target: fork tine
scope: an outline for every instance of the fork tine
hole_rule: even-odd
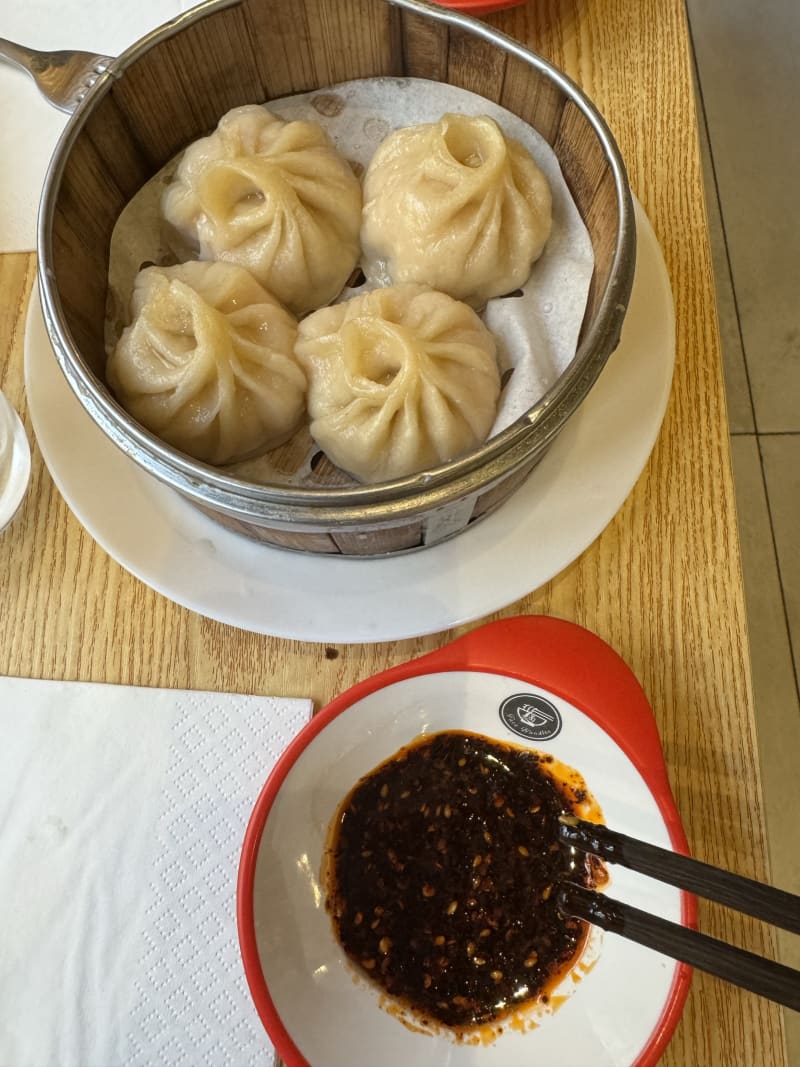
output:
[[[44,97],[58,109],[72,113],[89,89],[107,68],[112,59],[107,56],[68,50],[45,52],[29,48],[0,37],[0,57],[31,76]]]

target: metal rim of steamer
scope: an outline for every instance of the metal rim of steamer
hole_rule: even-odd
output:
[[[632,198],[622,157],[605,120],[574,82],[559,70],[506,35],[477,20],[423,0],[388,0],[392,5],[463,30],[486,41],[523,61],[552,81],[582,112],[600,141],[613,174],[619,219],[609,281],[596,317],[579,346],[574,360],[549,391],[519,419],[476,451],[432,470],[379,485],[315,489],[258,485],[241,481],[176,451],[133,421],[97,379],[71,336],[56,285],[53,258],[52,231],[56,205],[66,161],[88,117],[116,79],[156,44],[220,10],[240,5],[241,0],[208,0],[144,37],[108,64],[73,113],[57,144],[46,177],[39,213],[37,243],[40,294],[45,324],[59,364],[79,402],[115,445],[152,475],[199,504],[246,522],[317,530],[412,519],[497,483],[543,453],[588,393],[618,343],[632,285],[635,262],[635,224]]]

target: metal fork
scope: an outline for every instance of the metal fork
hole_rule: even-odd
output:
[[[65,51],[43,52],[25,47],[0,37],[0,58],[25,71],[32,77],[45,98],[57,108],[66,112],[73,112],[87,92],[109,65],[111,57],[78,51]]]

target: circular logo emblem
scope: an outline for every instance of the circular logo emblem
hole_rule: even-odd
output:
[[[513,695],[505,699],[499,709],[500,718],[511,731],[529,740],[542,741],[552,739],[558,735],[562,727],[562,718],[556,707],[548,700],[538,695],[524,693]]]

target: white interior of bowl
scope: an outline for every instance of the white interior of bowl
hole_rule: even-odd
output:
[[[380,993],[356,975],[334,938],[319,879],[324,841],[331,816],[357,779],[420,734],[446,729],[466,729],[512,743],[523,743],[500,722],[497,711],[504,698],[523,691],[544,694],[560,711],[564,722],[560,735],[538,747],[579,771],[602,809],[607,825],[669,849],[669,834],[649,787],[627,757],[601,728],[567,701],[509,677],[471,672],[421,675],[381,689],[354,704],[328,724],[299,756],[283,783],[268,816],[257,859],[254,889],[254,919],[259,956],[269,992],[284,1026],[308,1063],[322,1067],[429,1067],[433,1065],[503,1067],[523,1063],[528,1067],[569,1067],[590,1063],[595,1067],[630,1067],[649,1042],[668,1000],[676,968],[675,962],[611,934],[604,935],[596,964],[576,983],[569,999],[526,1032],[508,1027],[493,1045],[455,1044],[449,1036],[414,1033],[379,1005]],[[673,921],[680,921],[680,892],[622,868],[612,868],[609,895]]]

